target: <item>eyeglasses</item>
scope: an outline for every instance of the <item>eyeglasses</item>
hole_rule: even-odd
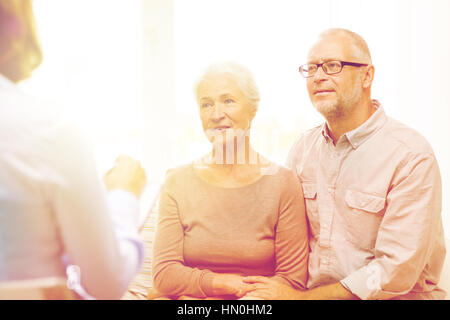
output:
[[[320,66],[324,72],[329,75],[336,74],[341,72],[343,67],[347,65],[357,67],[368,66],[368,64],[364,64],[351,62],[340,61],[336,60],[332,60],[318,64],[304,64],[299,67],[299,71],[303,77],[308,78],[314,76]]]

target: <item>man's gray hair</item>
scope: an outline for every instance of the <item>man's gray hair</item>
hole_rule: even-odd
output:
[[[204,81],[207,81],[208,76],[217,75],[222,75],[220,74],[228,75],[235,79],[239,87],[247,98],[249,102],[252,107],[257,108],[260,100],[260,96],[259,91],[253,76],[251,72],[248,68],[241,65],[235,62],[231,61],[222,62],[213,64],[206,68],[205,70],[197,80],[194,86],[194,92],[196,96],[197,94],[199,85]]]
[[[326,30],[319,35],[320,38],[327,36],[340,35],[346,36],[351,40],[355,54],[362,61],[357,61],[365,63],[372,64],[371,54],[368,46],[365,40],[361,36],[354,32],[346,29],[340,28],[332,28]]]

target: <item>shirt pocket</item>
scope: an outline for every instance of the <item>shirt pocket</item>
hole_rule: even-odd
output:
[[[306,183],[302,183],[303,194],[305,201],[305,206],[312,236],[317,239],[319,235],[320,227],[320,222],[318,210],[317,195],[317,188],[316,184]]]
[[[386,201],[385,198],[358,191],[346,190],[345,202],[349,210],[344,214],[346,235],[350,242],[363,249],[374,249],[378,233],[378,230],[384,214]]]

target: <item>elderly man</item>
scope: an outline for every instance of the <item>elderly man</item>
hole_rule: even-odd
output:
[[[342,29],[332,29],[324,32],[309,52],[307,64],[300,66],[300,72],[306,79],[308,92],[312,103],[325,119],[325,123],[304,133],[291,149],[287,164],[295,171],[302,183],[310,227],[310,248],[308,290],[297,291],[262,277],[249,277],[245,280],[252,284],[253,291],[248,296],[267,299],[439,299],[445,298],[445,292],[437,287],[445,255],[445,249],[441,213],[441,178],[436,158],[429,144],[420,134],[388,116],[379,102],[371,99],[371,87],[374,76],[374,69],[366,42],[358,34]]]

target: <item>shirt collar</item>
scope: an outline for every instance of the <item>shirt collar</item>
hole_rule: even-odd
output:
[[[321,129],[321,133],[327,143],[333,141],[329,134],[329,132],[328,127],[326,122],[322,125]]]
[[[387,117],[382,106],[378,100],[373,99],[372,103],[376,110],[371,116],[368,120],[367,120],[361,125],[355,129],[344,134],[344,135],[355,150],[358,147],[372,135],[377,131],[384,125],[387,120]],[[322,126],[321,132],[327,143],[328,142],[332,141],[332,138],[329,136],[328,129],[326,122]]]
[[[354,149],[355,149],[367,140],[371,136],[381,128],[387,121],[387,117],[382,106],[379,101],[373,99],[372,102],[373,105],[377,110],[371,115],[372,116],[361,125],[355,129],[345,134],[348,140]]]

